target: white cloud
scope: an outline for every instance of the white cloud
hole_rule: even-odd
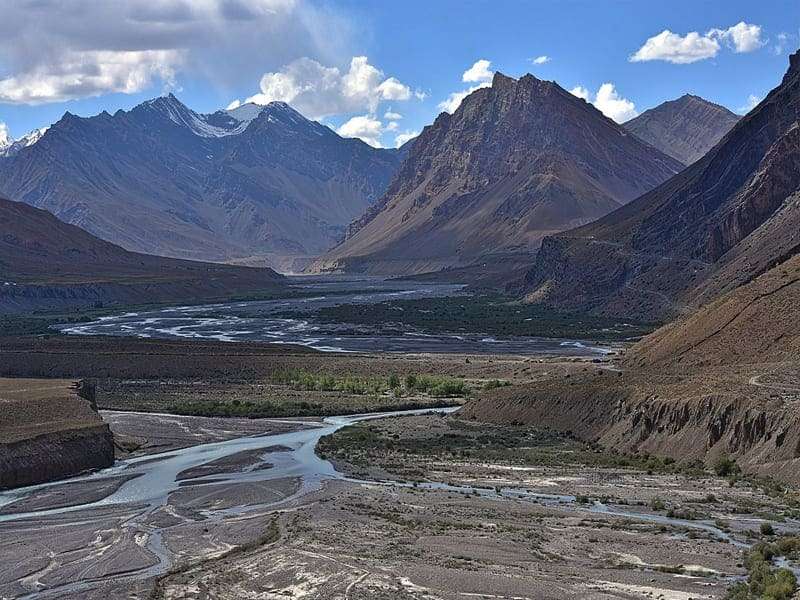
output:
[[[380,93],[382,98],[388,100],[408,100],[411,96],[411,91],[409,87],[403,84],[393,77],[390,77],[378,86],[378,90]]]
[[[395,138],[395,147],[398,148],[407,142],[413,139],[419,135],[419,131],[409,130],[399,134]]]
[[[719,51],[720,46],[717,40],[706,36],[702,36],[697,32],[690,32],[685,37],[667,30],[664,31],[648,39],[638,51],[629,58],[630,62],[640,62],[660,60],[676,64],[687,64],[715,57]]]
[[[746,104],[739,108],[739,112],[742,114],[746,114],[756,107],[760,103],[762,99],[761,97],[754,94],[749,94]]]
[[[384,118],[391,121],[395,121],[403,119],[402,115],[389,109],[384,115]]]
[[[389,121],[385,127],[385,131],[395,131],[399,128],[399,124],[395,121]]]
[[[725,40],[732,48],[737,53],[746,53],[753,52],[767,43],[761,39],[761,27],[753,24],[748,24],[742,21],[735,25],[724,30],[717,29],[713,29],[706,35]]]
[[[473,64],[470,68],[463,73],[462,77],[462,81],[471,83],[492,81],[493,73],[490,69],[491,65],[491,61],[484,59],[480,59]]]
[[[590,103],[591,94],[588,89],[582,86],[575,86],[570,92],[574,95]]]
[[[46,103],[116,92],[131,93],[174,86],[176,79],[185,75],[202,78],[224,90],[254,80],[266,70],[271,70],[300,56],[314,56],[322,60],[339,60],[352,38],[352,27],[348,19],[307,0],[116,0],[109,2],[93,0],[0,0],[0,103]],[[386,94],[402,94],[401,90],[387,83]]]
[[[542,55],[535,58],[531,59],[531,62],[536,65],[540,65],[545,64],[551,62],[552,58],[546,55]]]
[[[571,90],[572,94],[592,104],[606,116],[619,123],[630,120],[638,115],[633,102],[620,96],[612,83],[604,83],[600,86],[592,101],[592,96],[588,89],[582,86],[577,86]]]
[[[786,32],[782,32],[777,35],[777,39],[773,47],[773,51],[775,55],[779,56],[783,53],[786,46],[789,40],[789,36]]]
[[[336,67],[327,67],[312,59],[306,57],[293,61],[279,71],[263,74],[260,83],[260,92],[245,101],[264,105],[272,101],[285,101],[308,117],[317,119],[326,116],[364,111],[374,114],[382,100],[402,101],[410,99],[412,94],[410,88],[393,77],[386,78],[383,72],[370,64],[366,56],[352,57],[348,72],[343,73]]]
[[[494,72],[490,71],[491,62],[484,59],[480,59],[473,64],[470,68],[463,73],[462,80],[466,82],[479,82],[467,89],[452,93],[444,100],[437,105],[439,109],[452,114],[457,110],[464,98],[476,90],[481,88],[490,87]]]
[[[761,39],[761,26],[746,23],[743,21],[726,29],[714,28],[704,34],[694,31],[682,36],[667,29],[650,38],[628,59],[632,62],[642,62],[658,60],[669,62],[675,64],[688,64],[716,57],[721,49],[720,41],[725,42],[735,53],[744,53],[753,52],[767,43]]]
[[[233,110],[240,107],[241,105],[241,101],[237,99],[235,99],[227,105],[226,110]]]
[[[354,116],[337,129],[337,133],[344,137],[357,138],[375,147],[381,147],[380,138],[384,131],[382,122],[368,115]]]
[[[38,104],[100,95],[113,92],[131,94],[148,88],[158,81],[169,87],[174,86],[176,69],[183,61],[182,52],[167,50],[128,51],[105,51],[68,52],[57,64],[39,66],[27,72],[0,80],[0,101],[10,103]]]

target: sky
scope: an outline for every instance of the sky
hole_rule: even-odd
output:
[[[308,117],[323,122],[347,137],[358,137],[375,146],[393,147],[415,136],[443,110],[452,112],[470,90],[490,84],[494,71],[517,77],[529,72],[541,79],[552,80],[597,106],[609,117],[622,122],[664,101],[690,92],[744,114],[783,78],[789,55],[800,47],[800,0],[673,0],[662,2],[637,0],[175,0],[0,0],[0,140],[6,131],[13,139],[57,121],[66,111],[84,116],[130,108],[145,100],[170,92],[197,112],[211,112],[245,102],[286,101]]]

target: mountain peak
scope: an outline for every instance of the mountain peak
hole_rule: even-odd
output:
[[[493,76],[492,83],[492,87],[495,88],[507,87],[512,85],[517,82],[515,79],[504,74],[498,71],[496,71]]]
[[[739,117],[726,108],[696,95],[686,93],[677,99],[664,102],[625,123],[624,127],[639,138],[686,165],[693,163],[700,158],[718,142],[738,121]]]

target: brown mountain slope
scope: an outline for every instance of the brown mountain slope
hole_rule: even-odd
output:
[[[791,57],[790,68],[780,84],[704,157],[661,186],[597,222],[544,240],[534,265],[525,278],[523,286],[529,300],[560,307],[615,315],[660,319],[672,317],[752,279],[797,252],[800,220],[795,193],[800,189],[800,52]]]
[[[677,99],[665,102],[625,123],[623,127],[644,141],[686,165],[692,164],[706,154],[738,121],[740,117],[724,107],[713,103],[697,96],[687,94]]]
[[[37,308],[54,308],[102,303],[142,303],[177,301],[181,302],[215,298],[241,293],[283,289],[285,279],[270,269],[255,269],[172,259],[130,252],[97,238],[77,227],[61,222],[51,214],[23,203],[0,199],[0,312],[14,312]]]
[[[527,75],[517,80],[496,73],[491,87],[472,92],[452,115],[443,113],[419,136],[383,198],[349,228],[348,239],[321,258],[313,269],[377,273],[406,274],[468,264],[485,253],[534,250],[545,235],[596,219],[675,174],[682,165],[634,137],[590,105],[554,84]]]
[[[750,283],[731,291],[693,313],[661,328],[638,343],[625,358],[628,367],[653,366],[665,364],[698,365],[742,365],[756,363],[796,361],[800,354],[800,256],[795,256],[773,268]]]

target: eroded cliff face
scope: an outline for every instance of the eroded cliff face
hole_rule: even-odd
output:
[[[667,456],[684,463],[700,460],[710,464],[720,456],[731,456],[745,472],[771,476],[792,484],[800,483],[800,411],[774,388],[770,391],[755,385],[747,396],[727,385],[710,386],[713,376],[705,374],[706,383],[684,379],[677,375],[658,379],[637,375],[594,375],[571,383],[565,381],[551,382],[529,389],[509,388],[497,390],[467,404],[461,412],[465,418],[494,423],[534,425],[571,433],[584,440],[594,442],[623,453],[637,453]]]
[[[87,471],[108,467],[114,463],[114,441],[109,426],[102,421],[94,401],[94,387],[86,383],[73,384],[67,380],[0,379],[0,407],[4,415],[0,433],[0,489],[19,487],[67,478]]]

